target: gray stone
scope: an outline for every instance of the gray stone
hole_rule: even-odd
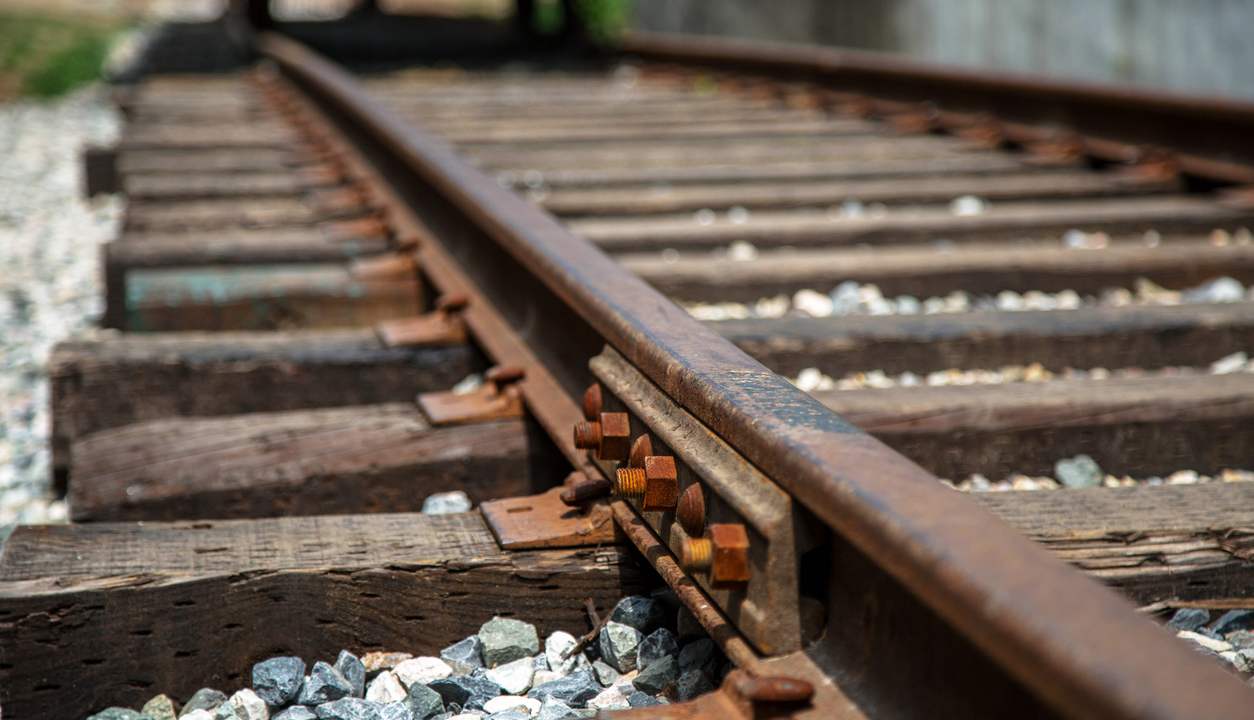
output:
[[[637,691],[630,694],[627,698],[629,706],[633,708],[647,707],[661,705],[665,703],[653,696],[641,691]]]
[[[1246,630],[1236,630],[1226,635],[1225,639],[1236,648],[1241,649],[1254,649],[1254,631]]]
[[[316,717],[320,720],[379,720],[382,704],[354,697],[346,697],[319,705],[316,709]]]
[[[674,656],[667,655],[655,661],[647,667],[643,669],[633,681],[633,686],[638,690],[655,695],[663,693],[676,682],[678,675],[678,664]]]
[[[533,669],[537,671],[544,670],[550,670],[550,666],[546,654],[542,652],[542,653],[536,655],[533,659]]]
[[[454,705],[463,710],[480,710],[486,701],[501,694],[501,688],[480,674],[467,675],[455,676],[432,681],[427,687],[438,693],[445,703],[450,706]]]
[[[443,649],[439,657],[459,674],[467,674],[478,668],[484,667],[482,656],[482,644],[476,634]]]
[[[144,715],[132,709],[117,707],[111,707],[90,716],[87,720],[148,720]]]
[[[518,620],[509,618],[495,617],[480,627],[478,638],[482,645],[482,657],[487,667],[493,667],[525,657],[532,657],[540,651],[539,637],[534,625]]]
[[[612,612],[610,621],[633,627],[642,633],[647,633],[661,625],[665,617],[665,607],[660,601],[653,598],[638,596],[628,596],[619,601]]]
[[[1193,631],[1209,622],[1210,618],[1210,614],[1208,610],[1197,608],[1184,608],[1176,611],[1166,625],[1175,630],[1180,630]]]
[[[507,710],[486,716],[486,720],[530,720],[532,716],[524,710]]]
[[[713,683],[708,675],[702,670],[695,668],[686,671],[681,674],[676,683],[676,691],[679,701],[687,701],[714,689]]]
[[[323,661],[317,661],[313,667],[300,692],[298,703],[304,705],[318,705],[350,696],[353,690],[353,685],[337,670],[329,664]]]
[[[212,711],[226,701],[228,696],[224,693],[215,689],[209,688],[201,688],[193,694],[181,711],[180,717],[184,716],[196,710],[207,710]]]
[[[1083,488],[1100,486],[1104,478],[1104,473],[1098,464],[1088,455],[1082,454],[1072,458],[1059,460],[1055,464],[1055,477],[1064,486],[1070,488]]]
[[[300,691],[305,674],[306,664],[301,658],[292,656],[284,656],[267,659],[254,665],[252,669],[252,688],[270,707],[283,707],[296,698]]]
[[[602,629],[598,638],[600,652],[603,659],[610,665],[622,673],[628,672],[636,668],[638,648],[643,637],[640,631],[634,627],[614,621],[609,621]]]
[[[1210,629],[1221,636],[1239,630],[1249,630],[1254,628],[1254,610],[1230,610],[1221,616]]]
[[[568,720],[575,716],[573,709],[564,702],[555,698],[550,698],[545,700],[536,716],[536,720]]]
[[[692,669],[701,669],[708,675],[713,675],[719,661],[717,648],[710,638],[702,638],[684,646],[679,653],[679,668],[682,673]]]
[[[418,720],[425,720],[445,711],[443,696],[430,687],[415,683],[410,686],[405,703],[414,717]]]
[[[645,637],[641,642],[637,654],[637,666],[643,670],[656,661],[665,657],[677,657],[679,650],[678,643],[673,633],[665,628],[659,628]]]
[[[619,678],[620,674],[618,671],[601,660],[597,660],[590,665],[598,681],[604,686],[610,686]]]
[[[176,720],[177,714],[173,700],[164,694],[159,694],[151,699],[142,706],[140,713],[154,720]]]
[[[338,656],[334,667],[349,681],[353,689],[351,695],[358,698],[363,697],[365,688],[366,668],[359,658],[346,650],[342,650]]]
[[[536,686],[529,691],[528,696],[545,702],[550,698],[554,698],[574,707],[581,707],[598,694],[602,689],[590,669],[577,671],[565,677]]]
[[[305,706],[300,705],[296,705],[286,709],[271,718],[271,720],[314,720],[318,717],[314,710]]]
[[[384,703],[380,708],[379,720],[415,720],[415,715],[405,702]]]

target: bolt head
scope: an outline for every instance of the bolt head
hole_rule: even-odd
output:
[[[645,459],[649,456],[653,454],[651,439],[647,434],[639,435],[633,442],[630,451],[628,463],[629,467],[641,468],[645,467]]]
[[[596,421],[601,413],[603,405],[602,396],[602,390],[599,383],[593,383],[585,390],[582,400],[582,411],[585,419],[589,421]]]
[[[676,514],[678,520],[685,533],[691,537],[701,537],[705,531],[705,514],[706,510],[703,489],[699,483],[693,483],[683,491],[678,500]]]

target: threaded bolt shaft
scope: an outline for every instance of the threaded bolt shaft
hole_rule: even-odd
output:
[[[711,568],[713,560],[713,542],[708,538],[687,538],[684,543],[681,559],[686,570],[690,572],[707,570]]]
[[[619,468],[616,473],[615,493],[620,497],[632,499],[643,499],[646,488],[646,476],[644,468]]]

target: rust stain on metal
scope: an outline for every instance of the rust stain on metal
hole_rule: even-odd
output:
[[[523,379],[522,369],[494,367],[485,374],[485,382],[481,387],[470,392],[460,394],[449,391],[420,394],[417,399],[418,405],[431,423],[436,426],[474,423],[522,417],[524,408],[519,382]]]
[[[503,549],[513,550],[594,546],[613,544],[620,539],[609,509],[604,503],[593,503],[584,508],[572,508],[562,500],[563,488],[555,487],[541,494],[488,501],[481,504],[480,508],[485,520]]]
[[[385,321],[376,326],[376,333],[382,343],[388,347],[413,347],[453,345],[467,343],[468,336],[461,313],[469,302],[464,296],[441,296],[436,305],[436,310],[421,316]]]

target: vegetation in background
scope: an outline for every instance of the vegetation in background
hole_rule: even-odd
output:
[[[612,39],[626,29],[630,18],[630,0],[575,0],[576,10],[581,17],[589,34],[593,39],[600,40]],[[556,0],[542,0],[535,5],[535,27],[543,33],[554,34],[562,28],[564,21],[561,4]]]
[[[0,12],[0,97],[21,94],[43,97],[54,97],[99,78],[113,38],[122,27],[117,22],[98,18],[83,18],[10,12]]]

